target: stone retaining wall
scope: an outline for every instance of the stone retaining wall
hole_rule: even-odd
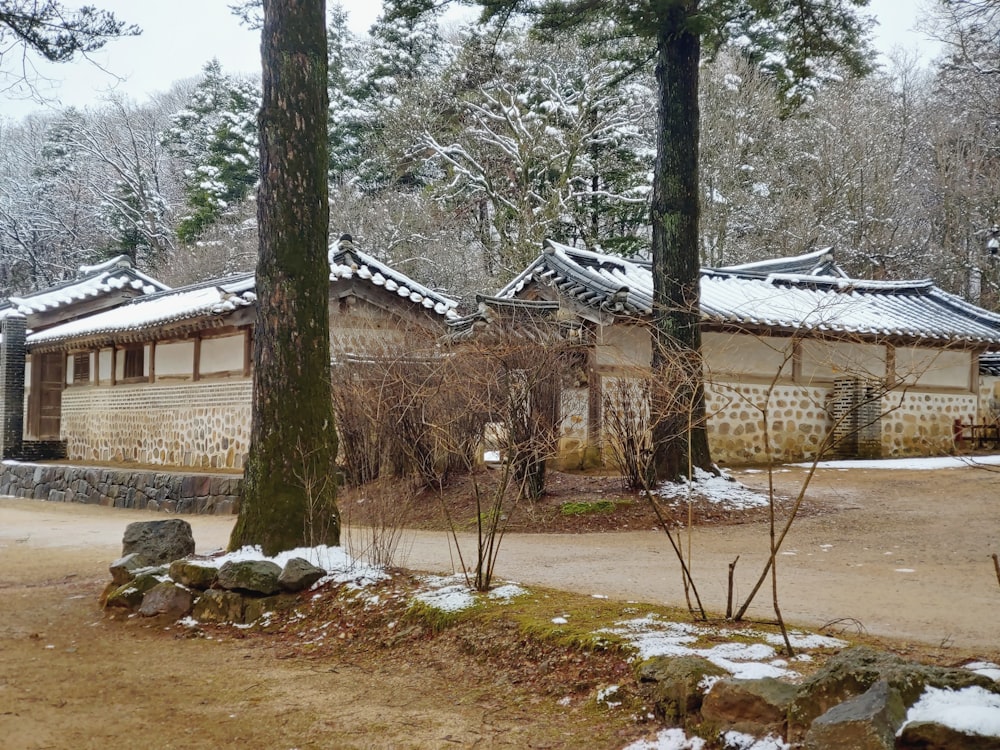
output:
[[[232,514],[238,511],[242,476],[190,475],[176,473],[21,463],[6,461],[0,467],[0,495],[47,500],[57,502],[77,502],[124,508],[159,510],[167,512],[207,514]]]

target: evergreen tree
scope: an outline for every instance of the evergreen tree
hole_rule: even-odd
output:
[[[256,114],[260,103],[260,93],[256,84],[224,74],[216,58],[205,65],[202,79],[195,88],[187,108],[173,115],[171,128],[164,134],[164,144],[185,163],[184,176],[187,209],[175,228],[180,241],[190,243],[198,239],[207,228],[248,197],[256,182],[258,171]]]

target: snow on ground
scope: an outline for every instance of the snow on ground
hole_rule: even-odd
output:
[[[710,647],[697,647],[698,642],[709,637],[717,638],[722,631],[715,628],[665,620],[653,613],[643,617],[619,622],[613,627],[600,631],[619,636],[637,650],[639,660],[657,656],[680,656],[695,655],[705,658],[737,678],[750,679],[765,677],[795,678],[799,675],[788,667],[789,661],[779,658],[775,646],[784,645],[780,635],[762,633],[749,628],[724,631],[741,640],[719,643]],[[788,636],[794,648],[802,650],[820,648],[841,648],[849,644],[837,639],[791,631]],[[803,661],[809,660],[808,654],[802,654],[807,658],[795,657]]]
[[[842,470],[857,469],[917,470],[930,470],[960,468],[985,465],[994,466],[1000,465],[1000,454],[989,456],[954,456],[919,458],[821,461],[817,464],[817,468]],[[802,468],[808,468],[812,466],[812,462],[804,462],[791,465]]]
[[[663,483],[654,490],[656,495],[668,500],[679,501],[686,500],[689,495],[696,495],[724,508],[735,510],[764,506],[768,504],[767,496],[735,482],[732,478],[725,475],[717,476],[703,470],[695,468],[693,482],[683,480],[679,483]]]
[[[927,687],[921,697],[909,710],[904,724],[896,735],[901,734],[906,725],[912,722],[932,722],[944,725],[961,732],[988,737],[1000,737],[1000,695],[988,691],[978,686],[972,686],[959,690],[955,690]]]

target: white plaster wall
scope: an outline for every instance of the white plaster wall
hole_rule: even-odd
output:
[[[111,378],[112,349],[103,349],[99,352],[98,359],[98,376],[99,380],[102,384],[110,382]]]
[[[242,333],[238,335],[215,338],[204,338],[201,344],[200,375],[233,371],[242,371],[244,366],[244,345],[245,337]]]
[[[788,338],[758,337],[741,334],[706,332],[703,336],[703,354],[707,372],[717,375],[739,373],[749,376],[771,379],[780,371],[782,378],[790,378],[792,374],[792,340]]]
[[[845,342],[829,342],[806,339],[801,341],[801,379],[803,383],[822,382],[831,382],[836,376],[851,375],[873,379],[883,379],[886,374],[886,351],[885,346]]]
[[[914,348],[897,348],[895,355],[895,372],[896,378],[908,384],[920,386],[972,390],[973,353],[966,351],[935,350],[926,348],[912,347]]]
[[[649,330],[642,326],[620,324],[612,326],[601,326],[597,332],[596,356],[595,361],[598,366],[633,367],[649,367],[651,359],[651,343]]]
[[[157,344],[155,351],[155,370],[156,378],[181,376],[189,378],[193,376],[194,356],[194,341],[183,341]]]

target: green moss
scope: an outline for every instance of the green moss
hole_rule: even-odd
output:
[[[611,500],[593,501],[567,502],[560,505],[560,514],[567,516],[575,516],[596,513],[603,513],[612,512],[617,508],[618,502]]]

